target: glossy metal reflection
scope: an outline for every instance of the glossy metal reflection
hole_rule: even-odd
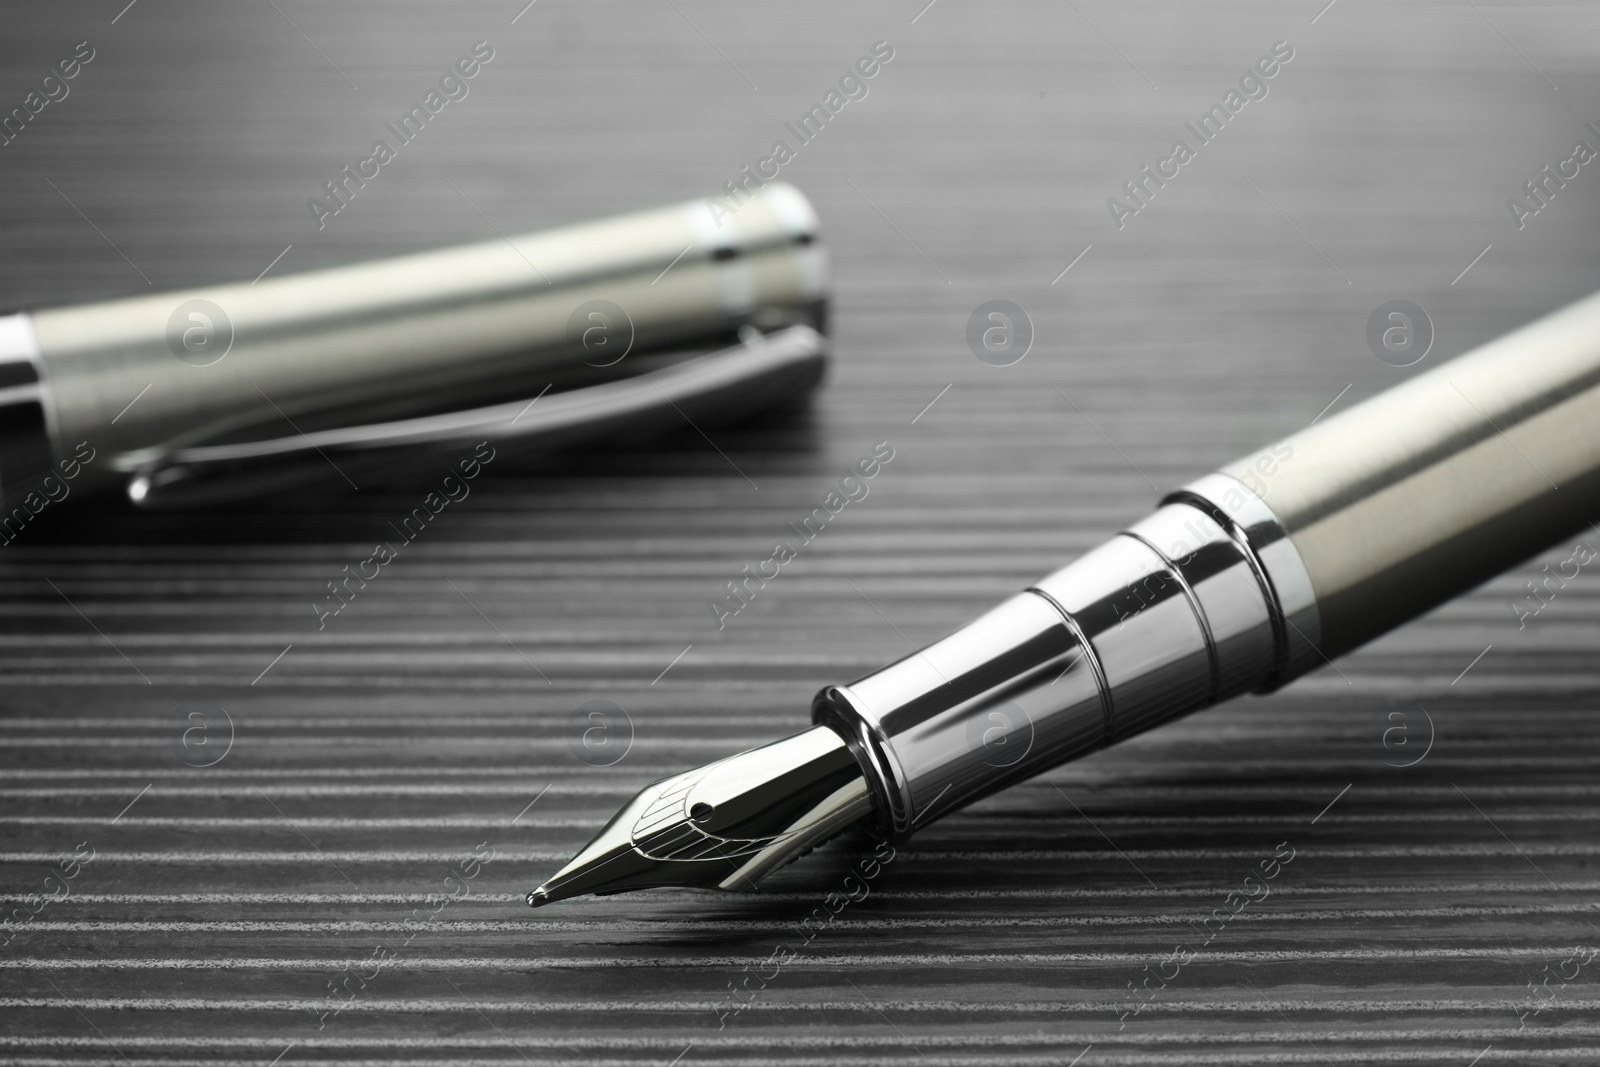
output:
[[[1239,693],[1274,689],[1551,544],[1563,532],[1593,521],[1600,494],[1600,294],[1177,490],[1154,514],[940,641],[850,684],[823,689],[813,705],[813,720],[846,738],[862,769],[879,833],[898,842],[960,806],[1073,758]],[[634,847],[631,862],[648,862],[650,850]]]
[[[837,733],[821,727],[651,784],[631,800],[572,861],[527,896],[528,904],[536,906],[587,893],[606,894],[657,887],[693,887],[733,891],[750,890],[767,874],[817,846],[871,812],[870,795],[858,764]]]

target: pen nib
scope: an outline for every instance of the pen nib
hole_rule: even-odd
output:
[[[869,789],[856,760],[838,734],[825,727],[815,727],[793,737],[652,783],[628,802],[568,864],[526,896],[530,907],[589,893],[606,894],[657,887],[697,887],[733,891],[753,889],[760,879],[871,813]]]

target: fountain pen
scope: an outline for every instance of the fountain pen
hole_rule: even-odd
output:
[[[766,875],[857,823],[899,847],[931,820],[1069,760],[1246,691],[1268,692],[1502,572],[1590,525],[1600,512],[1600,293],[1429,370],[1178,489],[1145,518],[942,640],[848,685],[824,688],[813,701],[812,729],[646,786],[574,858],[526,897],[533,907],[575,896],[662,887],[750,890]]]

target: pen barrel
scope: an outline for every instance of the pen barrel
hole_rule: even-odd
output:
[[[1335,657],[1514,566],[1590,523],[1600,514],[1600,295],[1595,295],[1499,338],[1224,468],[1272,509],[1305,563],[1320,612],[1323,653]]]
[[[815,214],[801,193],[783,183],[770,183],[743,196],[731,213],[702,200],[549,231],[306,273],[34,312],[11,320],[10,333],[31,334],[49,447],[59,459],[84,440],[104,459],[86,468],[92,480],[135,469],[153,450],[257,432],[289,433],[349,416],[361,422],[427,410],[516,383],[538,386],[558,372],[613,363],[631,349],[658,348],[732,334],[746,322],[767,329],[803,322],[819,326],[827,272]],[[5,474],[10,452],[0,456],[0,481],[15,482]]]

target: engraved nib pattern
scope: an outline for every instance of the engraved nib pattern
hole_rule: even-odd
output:
[[[531,907],[582,894],[607,894],[645,888],[694,887],[734,891],[752,889],[762,877],[872,813],[866,780],[843,740],[829,728],[817,727],[793,737],[652,783],[626,804],[568,864],[527,896]]]

